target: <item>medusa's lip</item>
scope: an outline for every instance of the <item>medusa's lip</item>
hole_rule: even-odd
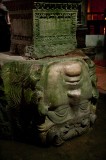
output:
[[[64,79],[64,80],[66,84],[75,85],[79,84],[81,79],[81,76],[75,76],[69,77],[65,76]]]

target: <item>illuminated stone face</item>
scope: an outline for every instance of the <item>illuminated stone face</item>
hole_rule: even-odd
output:
[[[6,110],[8,110],[11,125],[13,130],[16,128],[16,130],[23,132],[25,127],[25,131],[33,127],[37,128],[37,133],[34,135],[38,134],[40,136],[42,143],[52,143],[56,145],[62,144],[65,140],[70,139],[75,136],[79,135],[86,131],[94,122],[96,118],[96,113],[95,115],[96,108],[96,104],[98,97],[98,93],[96,83],[95,65],[89,58],[85,57],[78,56],[74,56],[70,58],[52,58],[44,60],[36,61],[9,61],[4,63],[4,65],[2,61],[1,70],[2,88],[4,93],[3,97],[7,102]]]
[[[90,123],[94,121],[96,117],[95,115],[94,106],[91,99],[93,98],[93,92],[95,89],[96,83],[97,82],[92,80],[92,76],[96,77],[95,76],[95,74],[90,75],[90,70],[89,65],[83,60],[79,59],[71,59],[73,60],[69,60],[57,62],[53,62],[47,65],[42,72],[40,81],[38,85],[38,86],[41,85],[43,89],[42,96],[39,101],[38,106],[39,113],[42,115],[45,115],[45,122],[38,126],[39,131],[40,131],[47,136],[48,135],[51,137],[52,141],[56,135],[59,142],[53,142],[57,144],[57,145],[62,143],[64,140],[72,137],[80,133],[78,133],[78,132],[82,133],[86,128],[90,127]],[[67,134],[60,138],[60,134],[65,131],[67,127],[62,127],[62,132],[60,125],[65,123],[67,122],[70,126],[67,132]],[[75,126],[78,122],[80,124],[79,127],[74,127],[74,131],[70,129],[71,127],[70,123],[74,123],[75,120]],[[41,138],[45,138],[45,136],[41,134]],[[52,128],[56,128],[54,130],[52,131]],[[93,81],[95,85],[91,85],[93,84]],[[55,130],[55,135],[54,131]]]
[[[55,106],[54,107],[66,104],[70,104],[75,105],[76,103],[80,103],[81,100],[87,99],[91,98],[92,94],[91,92],[92,88],[91,80],[87,77],[89,77],[88,67],[80,62],[70,61],[68,62],[58,63],[54,64],[47,69],[47,72],[48,74],[46,88],[45,88],[47,92],[47,98],[50,102],[48,103],[51,103],[51,106]],[[88,86],[90,87],[87,87]]]

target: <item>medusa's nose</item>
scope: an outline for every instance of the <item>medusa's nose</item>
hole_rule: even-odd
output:
[[[65,75],[70,76],[68,77],[79,76],[81,73],[81,64],[79,63],[74,63],[76,62],[72,63],[71,65],[71,63],[67,65],[64,67],[64,71]]]

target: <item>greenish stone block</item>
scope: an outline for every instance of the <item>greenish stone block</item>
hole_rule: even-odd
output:
[[[7,126],[10,126],[10,130],[13,137],[21,136],[28,137],[35,139],[38,136],[43,144],[47,144],[48,143],[58,145],[62,144],[65,141],[81,134],[82,134],[90,128],[94,122],[96,118],[96,105],[98,97],[98,92],[96,84],[97,80],[95,72],[95,66],[93,62],[85,55],[79,50],[71,52],[65,56],[60,56],[52,58],[47,58],[36,60],[28,60],[25,58],[14,57],[5,55],[0,57],[0,62],[1,66],[0,71],[0,78],[2,82],[0,86],[1,92],[3,93],[1,99],[5,99],[6,102],[4,104],[0,102],[0,115],[2,115],[0,126],[6,122]],[[8,118],[5,120],[3,117],[4,114],[2,109],[3,107]],[[3,129],[2,134],[3,136]]]
[[[63,55],[72,50],[76,48],[76,30],[77,12],[75,11],[66,11],[58,10],[54,11],[50,10],[49,12],[48,9],[45,13],[45,11],[40,11],[33,10],[34,23],[33,27],[34,39],[34,49],[33,56],[40,58],[42,57],[51,56]]]
[[[36,2],[34,3],[33,16],[33,43],[31,46],[27,46],[26,53],[26,55],[28,55],[37,59],[47,57],[51,57],[60,55],[64,55],[73,50],[77,47],[76,35],[77,23],[77,14],[80,3],[76,2],[75,3],[71,2],[68,3],[64,2],[65,3],[57,2],[44,2],[46,3],[40,2]]]

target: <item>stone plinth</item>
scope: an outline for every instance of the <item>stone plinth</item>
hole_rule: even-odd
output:
[[[0,59],[1,68],[0,69],[0,91],[1,93],[0,114],[2,118],[0,122],[0,128],[2,125],[2,129],[0,133],[3,137],[4,132],[3,128],[9,128],[8,131],[9,135],[16,138],[25,137],[23,138],[33,135],[33,138],[37,137],[38,140],[44,144],[48,144],[61,145],[65,141],[74,137],[82,134],[88,130],[92,125],[96,118],[96,106],[98,95],[97,87],[96,82],[95,66],[93,62],[79,50],[80,51],[74,51],[69,53],[65,56],[60,56],[52,58],[46,58],[38,60],[29,60],[25,58],[18,59],[16,60],[12,57],[1,56]],[[4,118],[4,113],[6,115]]]
[[[11,0],[5,2],[10,14],[12,35],[11,38],[11,51],[17,54],[18,55],[28,55],[33,57],[40,58],[50,55],[59,55],[57,54],[63,55],[68,52],[71,51],[76,48],[77,44],[76,39],[76,34],[77,16],[78,8],[80,4],[81,0],[74,0],[63,2],[60,0],[57,2],[53,1],[49,2],[44,1],[40,2],[38,1],[28,0],[25,2],[24,0],[20,1],[21,0],[17,1]]]
[[[34,57],[40,58],[48,56],[52,56],[63,55],[66,53],[75,49],[77,44],[76,43],[76,33],[77,17],[77,13],[78,3],[54,3],[44,2],[46,3],[40,2],[36,2],[34,3],[33,16],[33,28],[34,50],[31,56]]]

